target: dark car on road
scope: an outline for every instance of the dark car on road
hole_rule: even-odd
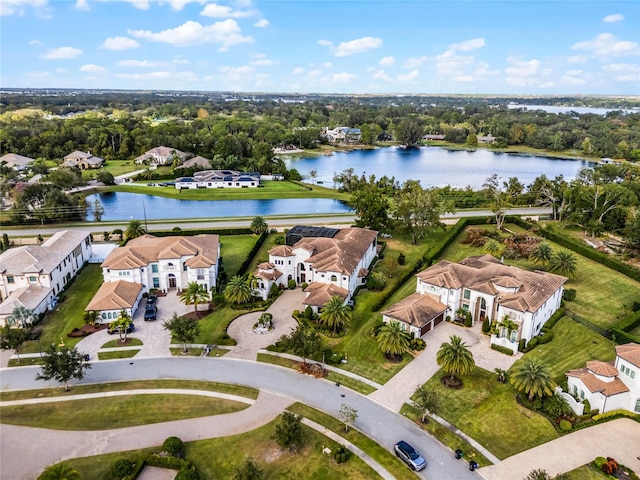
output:
[[[122,327],[119,325],[111,325],[107,330],[109,334],[113,334],[120,333]],[[133,322],[131,323],[130,323],[126,329],[127,334],[131,333],[135,330],[135,326]]]
[[[409,467],[416,471],[423,470],[426,466],[426,460],[410,445],[404,441],[400,441],[394,445],[394,450],[397,456],[403,460]]]
[[[144,321],[152,321],[156,320],[157,316],[157,307],[154,305],[147,305],[144,315]]]

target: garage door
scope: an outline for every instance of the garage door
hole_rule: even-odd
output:
[[[430,322],[421,328],[421,336],[422,336],[427,333],[431,330],[431,327],[432,323]]]
[[[445,318],[444,315],[444,313],[442,313],[435,319],[434,324],[436,326],[443,322]]]

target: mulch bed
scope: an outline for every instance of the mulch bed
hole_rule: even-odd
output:
[[[85,324],[80,328],[75,328],[66,335],[71,338],[76,337],[82,337],[87,336],[98,331],[108,328],[108,324],[97,324],[93,325],[89,324]]]
[[[440,378],[441,383],[446,387],[452,389],[461,389],[463,385],[463,384],[462,380],[454,376],[447,375]]]

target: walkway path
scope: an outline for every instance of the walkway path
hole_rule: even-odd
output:
[[[552,441],[510,457],[497,464],[479,469],[479,473],[487,480],[509,480],[525,478],[533,469],[543,468],[553,477],[561,473],[567,472],[593,461],[598,456],[606,457],[610,456],[636,472],[640,472],[640,429],[638,423],[630,419],[618,419],[568,434]]]

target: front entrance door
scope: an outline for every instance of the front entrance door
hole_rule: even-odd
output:
[[[171,274],[168,277],[168,285],[170,289],[172,288],[176,288],[177,284],[175,275]]]

